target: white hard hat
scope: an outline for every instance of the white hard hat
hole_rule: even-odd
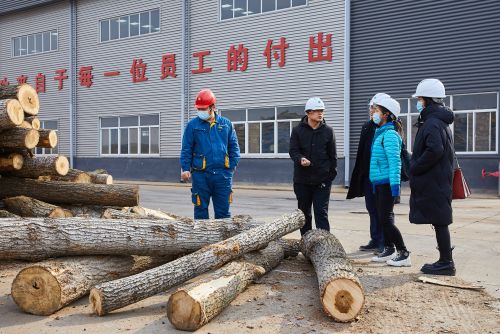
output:
[[[446,98],[445,89],[443,84],[440,80],[431,78],[429,79],[425,79],[420,82],[417,87],[415,93],[412,97],[419,97],[442,98]]]
[[[384,98],[390,98],[390,95],[389,95],[385,93],[378,93],[374,95],[370,101],[369,104],[370,107],[377,103],[378,100]]]
[[[389,98],[383,98],[378,100],[375,104],[384,107],[391,112],[394,116],[399,117],[400,113],[400,106],[399,102],[392,98],[388,97]]]
[[[306,112],[309,110],[325,110],[325,105],[323,101],[318,97],[311,97],[307,102],[305,106],[305,110]]]

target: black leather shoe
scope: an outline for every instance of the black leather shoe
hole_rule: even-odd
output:
[[[421,272],[432,275],[438,275],[455,276],[456,272],[456,269],[453,261],[438,261],[432,264],[426,264],[421,268]]]
[[[362,251],[372,251],[378,249],[377,245],[371,240],[367,245],[363,245],[359,247],[359,250]]]

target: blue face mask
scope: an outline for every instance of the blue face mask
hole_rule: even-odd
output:
[[[374,113],[373,116],[373,122],[378,125],[378,123],[379,125],[381,121],[381,117],[379,113]]]
[[[419,113],[421,113],[423,111],[424,107],[421,101],[418,101],[416,105],[416,108]]]
[[[210,114],[208,112],[204,111],[198,111],[197,114],[198,117],[203,120],[206,120],[210,118]]]

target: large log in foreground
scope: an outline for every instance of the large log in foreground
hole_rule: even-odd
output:
[[[0,86],[0,99],[4,99],[13,98],[18,100],[22,107],[25,113],[33,116],[38,114],[40,106],[38,94],[34,88],[28,84],[22,84],[20,85],[16,85]]]
[[[221,312],[242,292],[255,280],[267,273],[279,264],[284,257],[284,250],[278,242],[271,242],[267,247],[259,251],[247,253],[239,259],[231,262],[204,277],[178,289],[170,296],[167,306],[167,315],[169,320],[175,328],[188,331],[194,331],[205,325]]]
[[[341,244],[336,237],[327,231],[319,229],[308,231],[303,237],[303,254],[310,259],[314,266],[317,275],[319,286],[321,303],[326,314],[330,316],[335,320],[341,322],[346,322],[353,321],[359,313],[364,304],[364,293],[359,280]]]
[[[137,185],[111,185],[89,184],[80,184],[58,181],[43,181],[31,179],[19,178],[10,178],[2,177],[0,180],[0,199],[23,195],[38,199],[50,203],[110,206],[118,206],[118,207],[138,205],[139,199],[139,190]]]
[[[158,258],[147,257],[119,256],[83,256],[81,257],[71,257],[44,261],[28,267],[20,271],[12,283],[11,294],[15,302],[24,312],[39,315],[49,315],[88,293],[94,285],[138,273],[173,260],[174,256]]]
[[[13,99],[6,99],[4,100],[0,100],[0,129],[4,129],[13,128],[20,125],[24,119],[24,112],[20,104],[17,100]]]
[[[254,223],[246,216],[243,220],[239,218],[220,220],[202,220],[194,221],[150,220],[146,219],[128,220],[66,218],[62,219],[48,219],[36,218],[17,220],[10,219],[3,221],[0,225],[0,259],[13,259],[32,260],[45,259],[50,257],[88,255],[148,255],[153,256],[176,255],[195,251],[205,246],[227,239],[249,228]]]
[[[42,217],[59,218],[72,217],[71,211],[65,210],[60,207],[47,203],[29,197],[23,196],[17,196],[15,197],[7,198],[3,200],[8,211],[9,211],[22,217]]]
[[[216,268],[248,252],[263,248],[270,242],[302,227],[304,223],[304,214],[298,210],[291,214],[285,215],[270,223],[263,224],[221,242],[207,246],[193,253],[166,264],[133,276],[101,284],[91,290],[89,299],[95,313],[102,316],[112,311],[134,303],[168,289],[189,279]]]
[[[18,128],[14,128],[0,132],[0,147],[4,148],[25,149],[23,148],[31,149],[35,147],[38,143],[39,139],[39,135],[38,131],[33,129]]]
[[[25,156],[23,166],[20,170],[15,171],[11,173],[13,176],[27,178],[37,178],[43,175],[59,175],[63,176],[67,174],[69,169],[69,163],[68,159],[64,156],[36,156],[31,158]]]

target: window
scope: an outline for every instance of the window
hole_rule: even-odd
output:
[[[284,156],[288,157],[289,141],[292,128],[298,124],[304,115],[304,106],[290,106],[288,107],[276,107],[228,110],[221,110],[221,115],[231,120],[237,135],[241,153],[244,156],[250,157],[255,156]]]
[[[497,133],[498,105],[498,93],[478,93],[476,94],[460,94],[448,96],[445,100],[445,104],[453,109],[455,117],[454,122],[451,127],[454,137],[454,144],[456,153],[494,153],[498,152]],[[409,150],[412,149],[416,133],[418,129],[416,125],[419,115],[416,109],[416,99],[397,99],[401,106],[401,118],[405,134],[403,138]]]
[[[12,54],[13,57],[23,56],[54,51],[58,49],[58,30],[52,30],[43,32],[22,36],[11,38]]]
[[[54,120],[48,120],[44,121],[40,120],[40,125],[42,129],[46,129],[55,130],[59,137],[58,128],[58,121]],[[56,147],[52,149],[48,148],[43,148],[37,147],[35,151],[35,154],[40,155],[53,155],[58,154],[58,146],[56,146]],[[58,142],[60,142],[60,137],[59,139],[58,137]]]
[[[106,117],[100,118],[100,132],[101,140],[100,151],[101,155],[159,155],[159,114],[148,114],[146,115],[112,117]]]
[[[307,0],[220,0],[220,19],[223,20],[230,19],[252,15],[295,7],[307,5]]]
[[[159,9],[154,9],[152,10],[130,14],[99,21],[100,33],[100,41],[105,42],[111,40],[122,39],[131,37],[159,32],[160,30],[160,13]]]

